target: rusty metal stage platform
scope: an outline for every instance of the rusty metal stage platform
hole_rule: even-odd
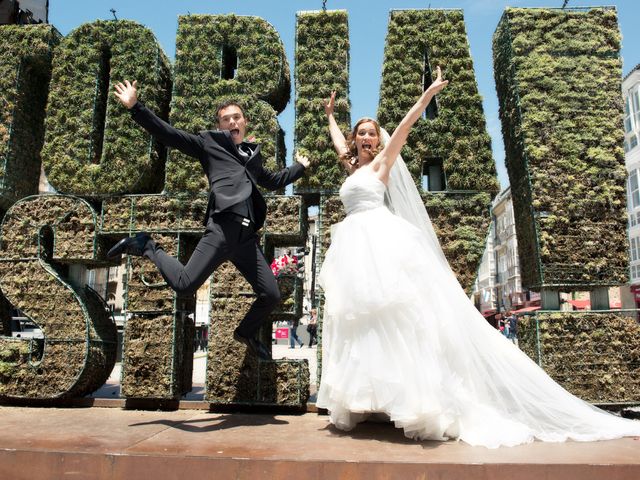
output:
[[[169,412],[124,410],[120,408],[29,408],[0,406],[0,480],[68,479],[96,480],[217,479],[283,479],[326,480],[330,479],[517,480],[607,480],[640,480],[640,438],[628,438],[605,442],[552,444],[537,442],[523,446],[491,450],[455,442],[412,442],[390,424],[364,423],[348,434],[330,427],[326,417],[311,413],[291,415],[232,413],[225,414],[183,409]]]

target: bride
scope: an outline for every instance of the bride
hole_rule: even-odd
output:
[[[470,302],[447,263],[413,180],[400,155],[411,129],[433,97],[448,85],[437,68],[437,78],[412,107],[389,138],[374,119],[362,118],[346,141],[333,117],[335,91],[325,105],[332,141],[349,175],[339,192],[348,216],[331,229],[331,242],[318,279],[326,297],[323,319],[322,376],[316,406],[329,410],[331,423],[341,430],[349,430],[373,412],[387,417],[410,438],[424,440],[459,439],[469,444],[489,447],[510,446],[538,440],[557,442],[568,440],[589,441],[640,435],[640,422],[623,419],[598,409],[567,392],[513,344],[492,328]]]

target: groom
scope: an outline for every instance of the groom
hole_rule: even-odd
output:
[[[194,293],[222,262],[230,260],[251,285],[257,297],[246,315],[234,332],[234,339],[243,343],[262,360],[271,359],[268,349],[256,337],[259,328],[280,300],[278,284],[259,246],[256,233],[263,225],[266,215],[266,203],[256,185],[272,190],[279,189],[301,177],[309,163],[308,158],[297,156],[297,163],[276,173],[264,169],[259,145],[244,140],[247,123],[242,107],[234,101],[223,102],[216,110],[217,130],[208,130],[193,134],[175,128],[158,117],[137,100],[137,81],[115,84],[115,94],[122,104],[130,110],[133,119],[160,142],[199,160],[210,183],[209,198],[204,222],[206,230],[186,265],[167,254],[145,232],[119,241],[107,254],[111,259],[123,254],[146,256],[157,266],[166,281],[177,293]]]

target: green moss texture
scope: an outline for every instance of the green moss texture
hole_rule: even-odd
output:
[[[346,11],[327,11],[325,12],[298,12],[297,17],[296,33],[295,70],[296,98],[295,102],[296,114],[295,137],[296,149],[309,158],[312,166],[295,185],[295,193],[315,194],[329,190],[337,189],[345,177],[345,171],[339,163],[329,135],[328,126],[323,104],[334,89],[337,93],[335,116],[341,128],[346,132],[350,130],[349,77],[349,49],[348,16]]]
[[[160,192],[164,178],[164,149],[131,120],[129,113],[113,94],[113,83],[127,79],[139,81],[139,98],[151,109],[166,119],[171,87],[171,74],[169,61],[150,30],[134,22],[124,21],[99,21],[81,25],[66,36],[57,49],[53,62],[52,80],[47,108],[45,142],[42,153],[43,162],[49,182],[57,191],[87,196],[101,196],[111,194]]]
[[[568,10],[508,8],[504,13],[493,38],[494,68],[506,154],[506,162],[512,191],[523,286],[536,290],[541,288],[556,289],[616,285],[627,282],[628,268],[625,185],[626,171],[624,163],[621,82],[620,35],[615,8],[601,8]]]
[[[37,193],[41,162],[40,156],[44,135],[44,117],[50,78],[53,52],[61,36],[51,25],[1,25],[0,30],[0,208],[6,209],[22,197]]]
[[[570,392],[587,401],[598,403],[637,402],[640,398],[640,327],[635,319],[620,313],[573,312],[541,313],[521,318],[518,327],[519,345],[532,359],[540,364],[550,376]]]
[[[257,17],[229,15],[188,15],[179,17],[176,44],[176,58],[174,72],[174,86],[171,109],[171,123],[175,127],[192,132],[216,128],[216,108],[222,101],[232,99],[240,102],[248,120],[247,136],[253,136],[260,145],[266,168],[273,170],[281,168],[285,161],[284,134],[277,121],[277,113],[281,112],[288,102],[290,94],[290,72],[283,45],[277,32],[269,23]],[[185,192],[194,193],[209,190],[199,162],[177,151],[171,150],[167,164],[165,188],[168,192]]]

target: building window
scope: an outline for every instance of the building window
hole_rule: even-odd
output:
[[[430,158],[423,161],[422,182],[422,189],[433,192],[436,191],[444,191],[446,188],[446,180],[443,167],[443,160],[440,158]]]
[[[631,261],[636,261],[639,259],[638,254],[638,239],[637,237],[633,237],[632,239],[631,237]]]
[[[640,206],[640,194],[638,180],[638,170],[634,169],[630,174],[629,179],[629,192],[630,206],[633,208]]]
[[[228,80],[233,79],[236,77],[238,65],[238,58],[236,49],[232,46],[225,44],[222,46],[221,57],[222,55],[221,70],[221,78]]]
[[[632,92],[631,96],[632,100],[633,112],[635,113],[635,117],[637,120],[639,113],[640,115],[640,105],[639,90],[637,89]]]
[[[637,136],[634,134],[630,137],[629,150],[631,150],[637,146],[638,144]]]
[[[624,108],[624,121],[625,133],[629,133],[633,130],[632,126],[631,111],[631,99],[629,95],[626,100]]]
[[[629,215],[629,226],[630,228],[633,227],[637,225],[637,219],[636,215],[631,214],[633,215]]]

